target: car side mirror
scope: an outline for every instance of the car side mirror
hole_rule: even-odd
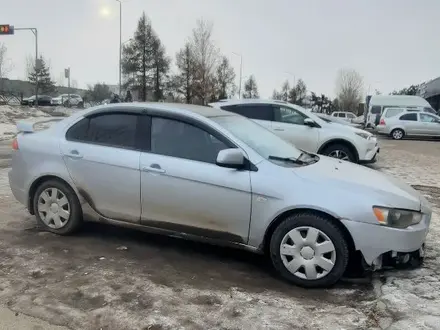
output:
[[[245,164],[245,158],[241,150],[237,148],[229,148],[231,149],[226,149],[222,150],[218,153],[216,161],[216,165],[223,167],[229,168],[240,169],[244,168]]]
[[[306,118],[305,120],[304,118],[304,125],[311,127],[316,127],[316,123],[311,119],[310,118]]]

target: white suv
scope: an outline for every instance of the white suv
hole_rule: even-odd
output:
[[[359,163],[371,163],[376,161],[376,156],[379,151],[379,147],[376,137],[372,134],[366,131],[352,127],[324,121],[313,113],[299,106],[281,101],[271,100],[246,99],[242,100],[227,100],[209,104],[211,107],[218,108],[245,116],[253,120],[299,148],[309,152],[322,154],[328,156]]]

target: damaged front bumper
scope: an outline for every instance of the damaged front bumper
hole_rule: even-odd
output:
[[[431,218],[431,212],[423,214],[421,222],[408,228],[402,229],[348,220],[341,220],[352,236],[356,251],[358,251],[362,254],[364,262],[363,263],[366,268],[377,270],[386,267],[394,267],[400,265],[409,264],[418,265],[423,260],[425,248],[425,242],[428,231]]]

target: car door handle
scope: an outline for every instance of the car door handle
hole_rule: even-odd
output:
[[[147,166],[142,167],[142,171],[147,172],[162,174],[166,173],[166,171],[156,164],[151,164],[153,165]]]
[[[280,128],[274,128],[275,131],[284,131],[284,129]]]
[[[68,157],[75,159],[79,159],[83,158],[83,154],[82,156],[77,150],[71,150],[69,153],[65,154]]]

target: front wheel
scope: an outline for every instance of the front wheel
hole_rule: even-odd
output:
[[[322,154],[330,157],[352,162],[356,162],[356,158],[350,148],[342,144],[332,144],[324,149],[322,153]]]
[[[338,227],[326,218],[318,215],[306,213],[289,216],[275,229],[270,242],[270,255],[273,263],[278,272],[288,281],[299,286],[306,287],[329,287],[335,284],[343,275],[347,267],[349,259],[349,251],[347,243],[344,236]]]

